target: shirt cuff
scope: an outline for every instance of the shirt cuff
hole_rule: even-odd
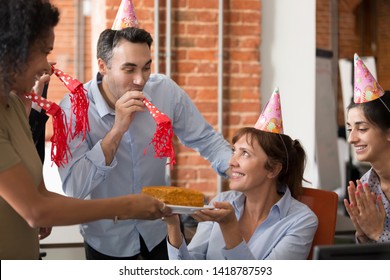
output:
[[[182,243],[178,250],[177,248],[176,248],[170,244],[167,237],[166,239],[168,252],[169,259],[183,260],[187,260],[191,259],[191,258],[188,251],[184,237],[182,239]]]
[[[218,174],[226,179],[228,178],[228,174],[227,176],[226,172],[230,167],[227,160],[225,164],[225,162],[221,162],[221,161],[216,163],[212,166],[214,170],[217,170]]]
[[[380,236],[377,242],[380,243],[389,242],[390,240],[390,231],[388,230],[384,230],[382,234]]]
[[[94,163],[95,166],[100,169],[107,170],[113,169],[117,164],[117,162],[116,155],[109,166],[106,165],[106,161],[101,145],[102,140],[99,140],[86,156],[90,161]]]
[[[252,254],[247,245],[245,241],[243,240],[242,242],[235,247],[231,249],[222,249],[222,253],[225,259],[228,260],[240,260],[238,259],[247,260],[253,260],[254,258],[253,254]]]

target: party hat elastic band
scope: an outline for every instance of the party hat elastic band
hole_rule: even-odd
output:
[[[134,27],[138,28],[138,21],[136,17],[133,4],[131,0],[122,0],[118,11],[112,27],[113,30],[119,30],[128,27]]]
[[[384,93],[383,89],[375,79],[369,70],[359,56],[355,52],[354,59],[354,103],[362,103],[371,101],[380,98]]]
[[[390,109],[382,99],[383,98],[379,98],[379,99],[388,111],[390,114]]]

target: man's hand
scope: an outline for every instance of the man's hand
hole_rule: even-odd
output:
[[[145,106],[143,102],[144,96],[141,91],[128,91],[116,101],[115,106],[115,122],[113,128],[119,131],[123,134],[128,130],[131,123],[134,117],[134,112],[140,112],[144,111]]]

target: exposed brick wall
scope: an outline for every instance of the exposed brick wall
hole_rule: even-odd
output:
[[[376,30],[377,52],[377,63],[378,81],[382,87],[386,90],[390,90],[390,18],[389,14],[390,10],[390,1],[386,0],[377,0],[377,5],[375,13],[377,26]]]
[[[60,12],[60,20],[55,29],[55,37],[54,48],[49,57],[49,61],[56,62],[55,66],[71,75],[74,75],[75,63],[75,53],[76,41],[74,40],[76,32],[75,33],[76,15],[76,8],[74,4],[75,0],[52,0],[51,3],[58,7]],[[58,103],[67,92],[67,90],[57,77],[53,76],[52,75],[49,87],[48,98],[50,100]],[[52,134],[52,123],[50,118],[46,124],[47,130],[46,137],[48,141]]]
[[[84,80],[75,75],[78,64],[76,50],[79,46],[80,42],[76,38],[78,33],[76,29],[78,24],[77,19],[78,8],[77,1],[73,0],[51,0],[52,4],[59,8],[60,14],[60,20],[55,29],[55,40],[53,52],[49,56],[49,61],[56,62],[56,67],[64,71],[75,78],[83,82],[90,80],[92,76],[92,60],[95,61],[91,54],[91,30],[90,17],[84,17],[84,26],[79,26],[79,28],[84,29],[84,62]],[[49,87],[49,100],[59,103],[62,98],[68,91],[59,79],[53,76],[51,79]],[[51,119],[49,119],[47,125],[47,131],[46,140],[48,141],[52,134],[52,126]]]
[[[172,78],[186,90],[208,122],[217,128],[217,60],[218,0],[172,0]],[[261,67],[259,53],[261,41],[261,0],[226,0],[224,4],[224,29],[225,35],[223,56],[225,60],[224,67],[224,120],[223,135],[230,140],[232,133],[239,127],[246,125],[253,125],[257,118],[260,110],[260,99]],[[339,58],[352,58],[356,51],[362,56],[375,55],[377,62],[378,82],[386,89],[390,89],[390,2],[386,0],[339,0],[338,5],[338,46]],[[59,8],[62,15],[57,29],[55,45],[51,60],[57,62],[57,67],[73,76],[75,72],[76,28],[77,0],[51,0]],[[210,169],[209,163],[191,150],[177,145],[178,162],[172,174],[174,185],[197,188],[213,196],[216,189],[216,176]],[[331,50],[331,9],[329,0],[317,0],[316,20],[317,48]],[[154,0],[133,0],[141,27],[154,34]],[[95,60],[91,53],[91,32],[90,17],[85,17],[85,27],[84,81],[89,80],[93,75],[91,67]],[[165,71],[165,1],[160,1],[160,73]],[[57,78],[53,77],[50,87],[49,97],[58,103],[67,91]],[[106,27],[111,27],[121,0],[106,0],[105,10],[106,14]],[[338,92],[338,122],[340,126],[344,124],[343,105],[340,86]],[[49,120],[47,138],[51,137],[51,124]],[[105,1],[90,0],[93,6]]]
[[[207,121],[217,129],[217,120],[218,46],[218,1],[197,0],[199,1],[182,0],[172,2],[171,76],[190,96]],[[223,134],[228,140],[237,128],[246,125],[253,125],[259,115],[260,105],[259,93],[260,79],[259,49],[260,43],[260,1],[234,1],[224,1],[224,30],[225,34],[223,55],[225,60],[224,67],[224,123]],[[216,193],[216,175],[211,169],[209,163],[192,150],[176,143],[176,151],[178,156],[177,164],[172,172],[172,184],[201,190],[211,197]],[[153,21],[154,1],[141,0],[133,1],[141,28],[147,29],[154,36],[154,25]],[[165,29],[166,12],[165,1],[161,2],[159,15],[161,22],[159,30],[160,34],[160,72],[165,73],[165,42],[166,38]],[[107,27],[111,26],[121,1],[108,0],[107,5]]]
[[[359,27],[357,18],[358,12],[359,1],[341,0],[338,5],[339,15],[339,38],[338,42],[339,46],[339,58],[347,58],[352,59],[355,52],[359,53],[360,45]]]
[[[91,18],[89,17],[85,17],[84,20],[85,20],[84,33],[84,42],[85,46],[84,51],[84,67],[85,65],[84,72],[84,82],[87,81],[91,80],[93,75],[92,70],[92,64],[93,64],[97,63],[95,57],[92,57],[92,50],[91,29]]]
[[[375,56],[376,62],[378,81],[384,89],[390,90],[390,24],[390,2],[387,0],[379,0],[375,1],[365,0],[340,0],[338,3],[338,23],[339,27],[338,34],[338,46],[339,58],[343,58],[352,59],[355,52],[362,56]],[[322,48],[331,50],[330,24],[331,14],[329,0],[317,0],[317,7],[316,28],[317,34],[316,38],[317,42],[317,48]],[[343,109],[349,104],[343,104],[339,80],[338,91],[338,114],[337,118],[339,127],[345,124]]]
[[[189,95],[207,121],[217,129],[217,117],[218,37],[218,0],[172,0],[172,51],[171,76]],[[260,93],[261,71],[260,60],[261,26],[261,0],[230,0],[224,2],[224,30],[225,34],[223,56],[225,60],[223,79],[224,88],[223,92],[224,120],[223,135],[230,141],[233,132],[238,128],[245,125],[252,126],[256,121],[260,111]],[[173,185],[195,188],[203,191],[209,196],[215,195],[216,189],[217,176],[212,170],[209,163],[193,151],[176,143],[177,163],[172,173]],[[57,59],[58,67],[72,75],[74,71],[75,27],[74,20],[76,5],[74,0],[53,0],[52,2],[60,8],[61,14],[61,21],[56,30],[56,42],[53,57]],[[133,0],[140,26],[154,35],[154,0]],[[165,42],[166,38],[165,29],[166,1],[160,1],[160,72],[165,73]],[[96,59],[90,57],[91,41],[88,35],[91,30],[87,26],[85,40],[85,80],[90,79],[92,75],[90,65]],[[106,28],[111,27],[121,0],[106,0],[106,6],[101,8],[106,10]],[[53,98],[60,100],[66,90],[61,86],[57,89],[50,85],[50,93]],[[87,25],[90,19],[85,17]],[[92,0],[92,6],[97,1]]]
[[[322,49],[331,50],[331,4],[329,0],[317,0],[316,5],[316,47]]]

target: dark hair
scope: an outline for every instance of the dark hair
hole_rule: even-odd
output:
[[[119,30],[106,29],[100,34],[97,45],[97,58],[101,58],[109,66],[112,56],[112,51],[118,44],[122,39],[128,41],[132,43],[146,43],[150,49],[153,40],[149,32],[139,28],[132,27],[129,27]]]
[[[367,102],[363,103],[355,103],[352,101],[347,108],[348,111],[353,108],[359,107],[362,108],[364,114],[368,121],[374,125],[378,127],[385,133],[390,127],[390,92],[386,91],[384,95],[381,97],[372,101]]]
[[[39,40],[44,39],[49,33],[50,29],[57,25],[59,18],[59,12],[57,8],[53,6],[48,2],[41,0],[2,0],[0,10],[0,80],[2,93],[7,95],[16,75],[20,74],[27,62],[30,53],[30,49],[33,44]]]
[[[234,135],[232,139],[233,144],[237,142],[241,137],[246,136],[247,143],[253,146],[253,141],[257,141],[257,142],[267,155],[268,159],[264,167],[271,172],[276,165],[276,164],[281,163],[282,168],[277,177],[277,181],[282,184],[287,184],[293,197],[296,198],[301,194],[303,177],[306,161],[306,153],[298,140],[293,140],[287,135],[268,132],[265,132],[252,127],[245,127],[238,130]]]

